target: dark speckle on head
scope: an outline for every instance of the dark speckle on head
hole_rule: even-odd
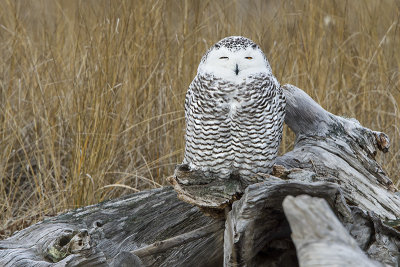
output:
[[[259,49],[261,50],[259,46],[251,40],[247,38],[240,36],[231,36],[223,39],[218,42],[211,47],[203,56],[201,60],[203,64],[206,60],[210,52],[215,49],[219,50],[220,48],[224,47],[229,50],[233,52],[250,47],[254,49]],[[267,60],[264,54],[262,53],[263,56],[267,62]]]
[[[256,48],[257,46],[254,42],[247,38],[240,36],[230,36],[232,37],[227,37],[221,40],[217,43],[215,45],[216,48],[222,47],[226,47],[228,49],[232,51],[236,51],[241,49],[245,49],[250,46],[253,48]]]

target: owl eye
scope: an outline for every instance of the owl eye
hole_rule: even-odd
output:
[[[251,57],[244,57],[249,60],[254,59]]]
[[[224,56],[222,57],[218,58],[220,59],[228,59],[228,57]]]

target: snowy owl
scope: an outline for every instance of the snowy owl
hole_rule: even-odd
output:
[[[186,94],[185,105],[186,132],[185,139],[186,143],[183,164],[188,164],[190,169],[203,171],[224,178],[229,178],[231,174],[244,176],[260,173],[270,173],[275,160],[282,135],[282,130],[285,112],[285,98],[279,83],[273,75],[268,61],[259,46],[249,39],[239,36],[233,36],[222,39],[210,48],[201,59],[196,76],[190,85]]]

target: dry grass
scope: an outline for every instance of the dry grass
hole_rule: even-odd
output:
[[[184,143],[184,122],[183,105],[185,92],[194,75],[201,56],[211,44],[228,35],[244,35],[259,43],[267,55],[275,74],[282,84],[291,83],[305,90],[325,108],[333,113],[356,118],[365,126],[388,133],[392,139],[391,152],[379,159],[393,179],[398,183],[400,148],[399,138],[400,64],[400,3],[394,0],[370,1],[268,1],[146,1],[39,1],[1,0],[0,5],[0,136],[0,238],[48,215],[140,190],[165,184],[164,177],[172,173],[175,164],[181,162]],[[285,130],[284,152],[292,147],[292,135]]]

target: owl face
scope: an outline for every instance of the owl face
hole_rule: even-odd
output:
[[[249,76],[260,73],[270,73],[271,71],[269,64],[264,54],[258,46],[252,41],[246,38],[239,36],[231,36],[223,39],[211,47],[203,57],[198,69],[198,73],[203,74],[210,74],[216,77],[236,83],[240,83]]]

